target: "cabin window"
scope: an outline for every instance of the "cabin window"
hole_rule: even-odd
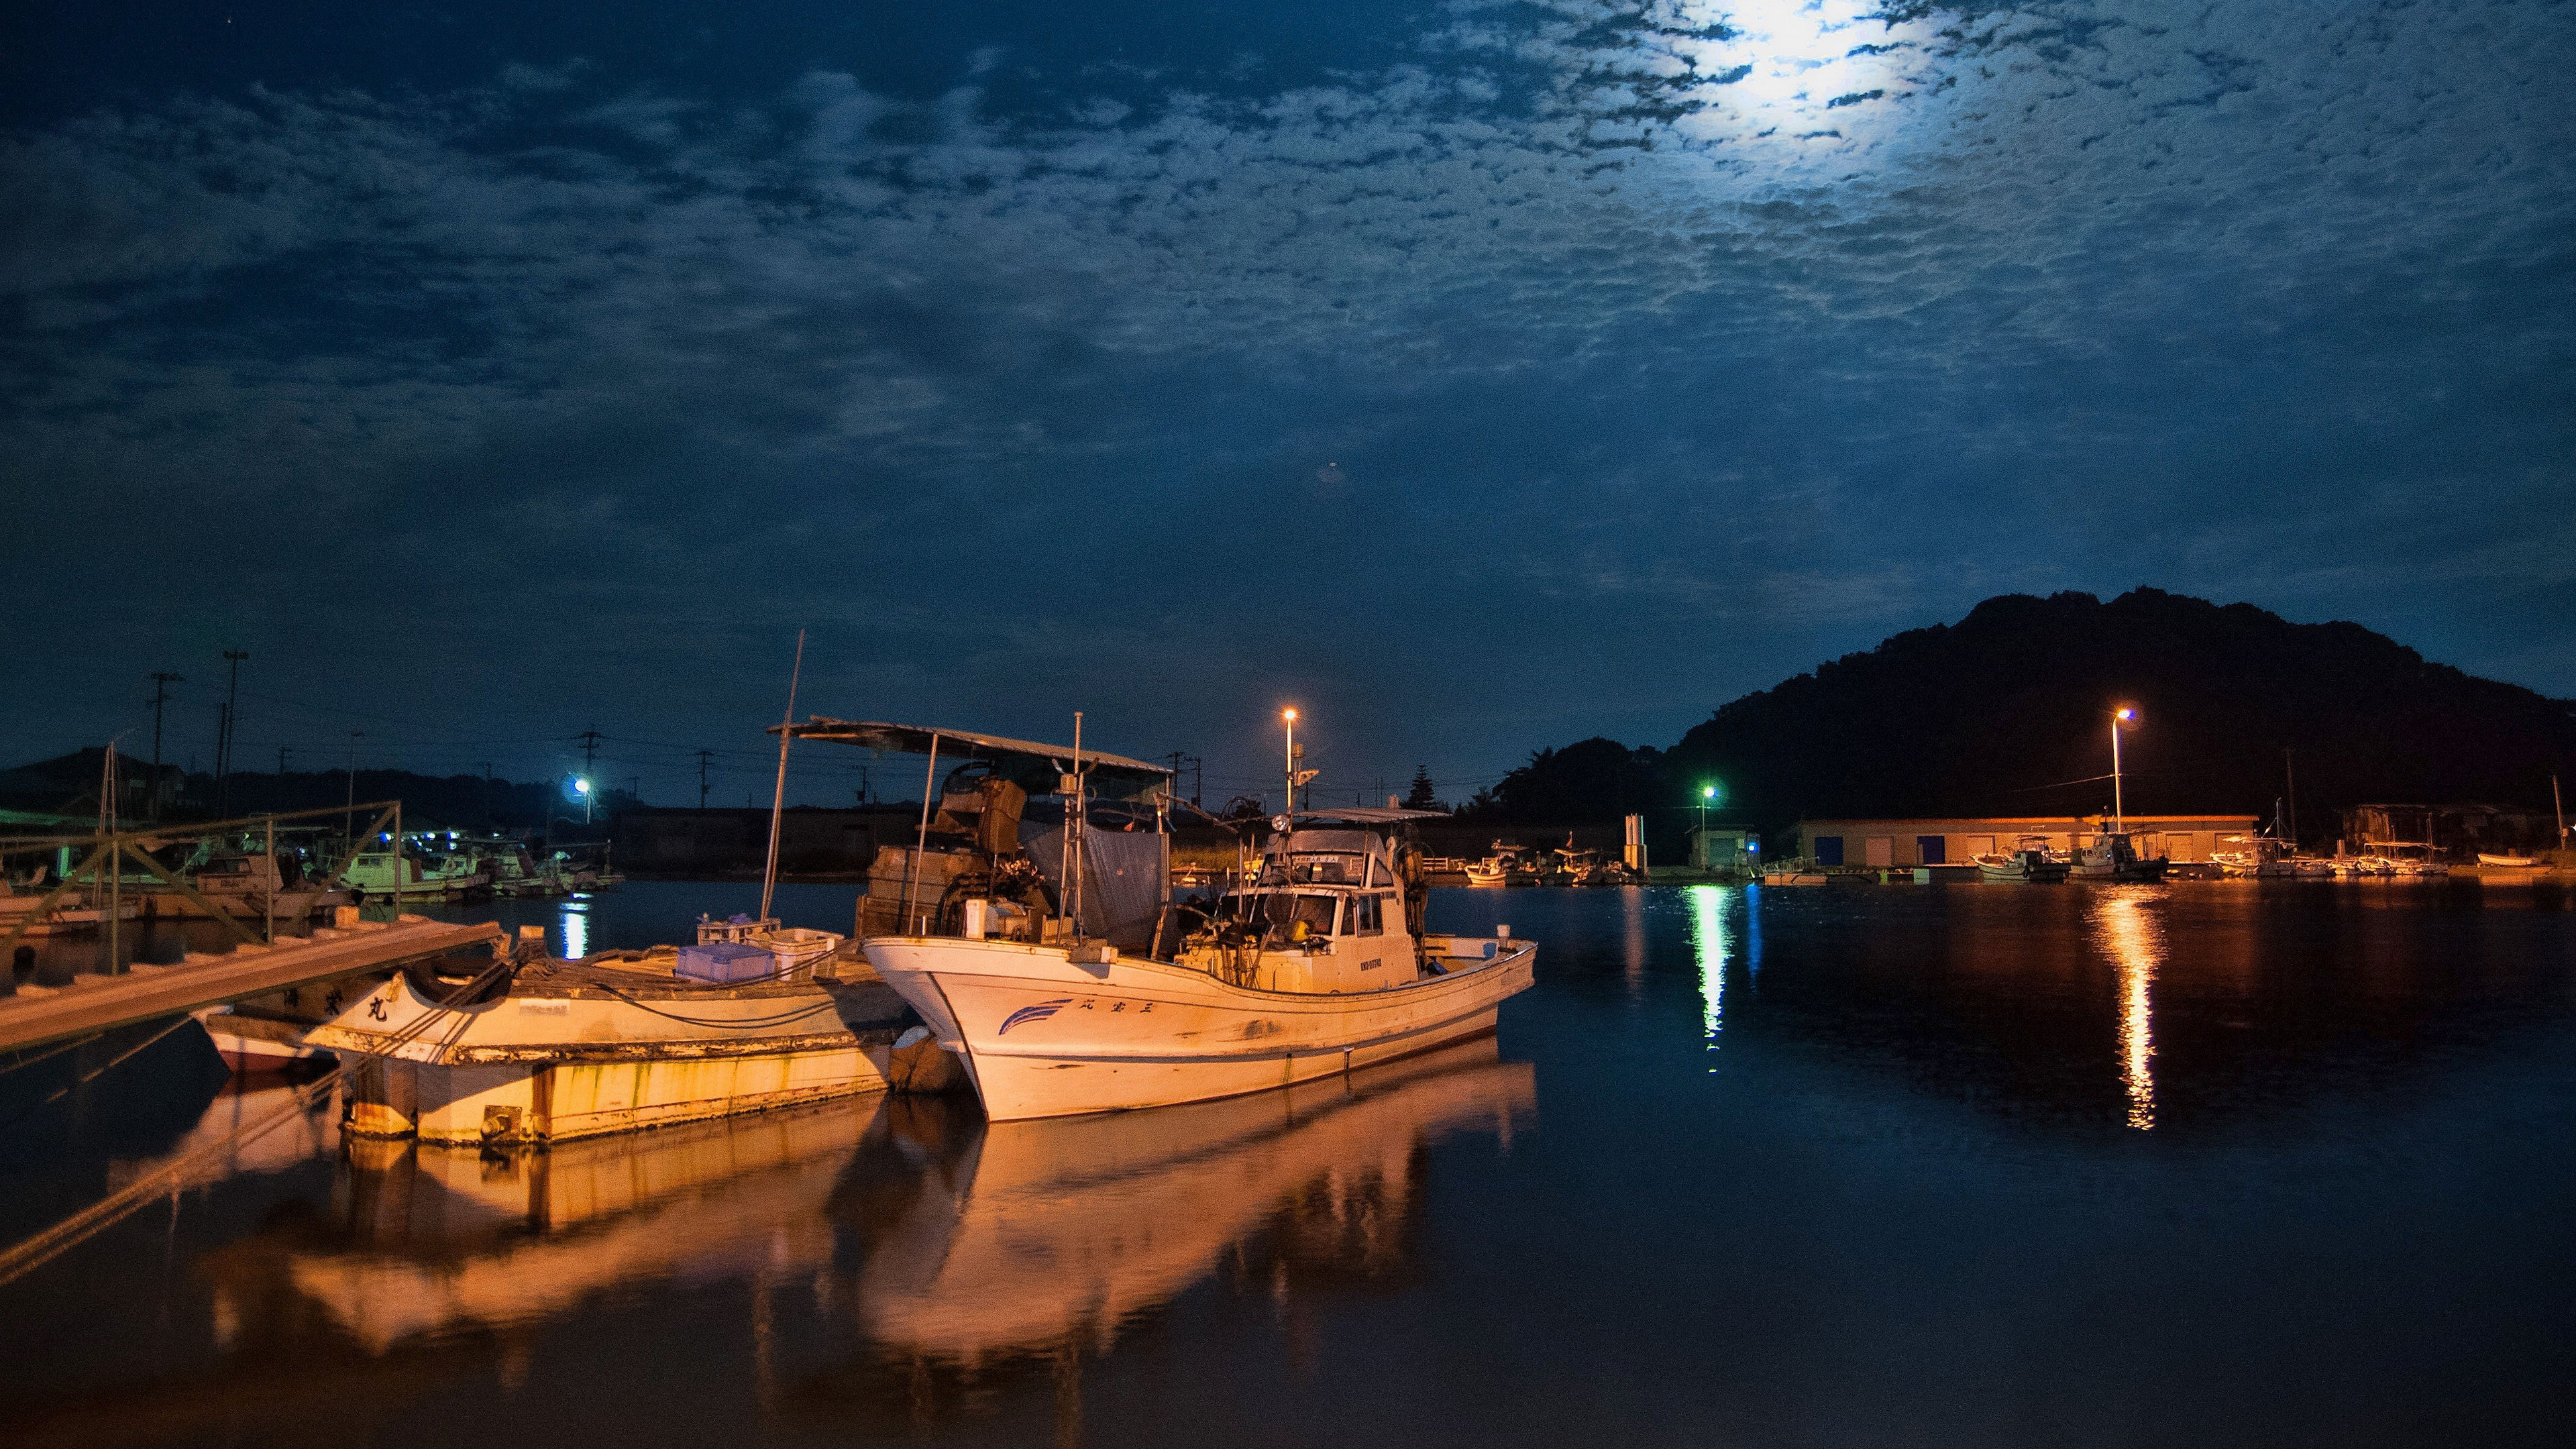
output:
[[[1296,923],[1303,922],[1309,935],[1330,935],[1335,923],[1336,898],[1330,895],[1275,892],[1242,899],[1241,913],[1245,918],[1263,920],[1283,935],[1292,932]]]
[[[1354,934],[1365,937],[1383,935],[1384,908],[1388,898],[1371,895],[1354,898],[1353,902],[1356,924]]]

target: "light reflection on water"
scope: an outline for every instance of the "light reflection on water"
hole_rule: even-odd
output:
[[[561,955],[568,960],[590,955],[589,936],[589,906],[587,900],[577,898],[566,902],[561,913]]]
[[[2164,953],[2161,893],[2149,888],[2099,890],[2092,912],[2100,944],[2116,966],[2121,1004],[2118,1032],[2121,1049],[2121,1082],[2128,1099],[2127,1126],[2140,1131],[2151,1131],[2155,1123],[2154,1044],[2150,988]]]
[[[2432,1410],[2465,1415],[2464,1438],[2514,1442],[2576,1383],[2576,1260],[2549,1207],[2576,1194],[2576,919],[2557,890],[2393,892],[2249,883],[2192,888],[1987,887],[1440,892],[1436,928],[1497,914],[1540,943],[1539,987],[1505,1006],[1500,1034],[1451,1059],[1191,1109],[991,1128],[961,1103],[877,1099],[494,1157],[338,1139],[320,1112],[0,1293],[0,1441],[69,1444],[233,1442],[245,1401],[356,1443],[453,1443],[459,1395],[500,1431],[536,1433],[568,1416],[638,1443],[893,1438],[936,1443],[1193,1443],[1292,1426],[1305,1442],[1503,1445],[1864,1440],[1956,1409],[1954,1442],[2065,1443],[2064,1426],[2125,1413],[2158,1442],[2256,1443],[2291,1415],[2319,1442],[2393,1443]],[[57,1151],[69,1189],[19,1165],[6,1185],[72,1206],[217,1137],[260,1103],[216,1100],[192,1057],[149,1098],[95,1090]],[[635,882],[585,903],[591,949],[667,939],[734,888]],[[2511,1380],[2423,1360],[2417,1325],[2438,1313],[2520,1368]],[[2083,1333],[2061,1332],[2069,1293],[2092,1295]],[[849,906],[819,889],[798,906],[821,923]],[[78,1132],[120,1143],[93,1168]]]
[[[1724,904],[1730,888],[1711,885],[1686,887],[1691,912],[1692,938],[1702,1002],[1702,1029],[1711,1050],[1716,1050],[1723,1019],[1723,1003],[1729,946]]]

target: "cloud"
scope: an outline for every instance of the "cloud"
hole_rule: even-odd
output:
[[[1083,638],[1115,639],[1129,669],[1162,637],[1208,682],[1260,674],[1306,640],[1207,606],[1230,585],[1158,570],[1104,591],[1017,567],[978,583],[969,616],[932,608],[973,561],[1160,548],[1191,560],[1253,558],[1286,537],[1305,566],[1381,571],[1390,551],[1438,561],[1396,585],[1395,616],[1419,619],[1499,575],[1548,606],[1457,625],[1462,647],[1422,667],[1464,678],[1487,649],[1651,721],[1801,667],[1819,627],[1845,648],[1996,587],[2124,587],[2139,577],[2234,597],[2251,579],[2322,608],[2386,584],[2428,628],[2567,567],[2565,510],[2526,521],[2527,550],[2422,527],[2426,512],[2565,488],[2576,152],[2554,90],[2572,43],[2549,5],[2102,5],[1459,4],[1397,60],[1286,84],[1222,44],[1200,72],[1069,67],[995,45],[912,99],[827,68],[724,99],[583,63],[503,66],[488,84],[444,93],[286,85],[117,103],[0,141],[14,206],[0,233],[5,511],[15,575],[44,580],[101,555],[32,556],[24,539],[93,539],[122,510],[149,509],[180,539],[265,560],[204,589],[331,596],[394,572],[415,610],[456,582],[654,621],[634,647],[673,658],[756,617],[839,608],[936,689],[961,638],[981,669],[1038,670]],[[1701,677],[1642,685],[1598,639],[1616,627],[1682,636]],[[2341,562],[2269,568],[2335,517]],[[469,621],[487,648],[557,658],[524,629]]]

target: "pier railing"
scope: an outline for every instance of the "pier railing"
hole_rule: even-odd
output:
[[[6,957],[29,932],[46,921],[57,903],[78,888],[104,895],[101,924],[109,942],[109,973],[121,972],[121,913],[127,861],[141,868],[137,881],[171,889],[248,943],[272,942],[275,936],[276,828],[280,822],[332,816],[353,820],[358,811],[378,811],[367,830],[351,835],[353,859],[357,842],[392,825],[395,882],[399,891],[402,866],[402,802],[393,800],[308,810],[265,814],[183,826],[52,835],[0,837],[0,862],[14,855],[88,848],[88,856],[68,871],[0,937],[0,957]],[[263,830],[271,875],[262,929],[256,932],[218,902],[209,899],[180,877],[179,871],[151,858],[149,849],[175,842],[241,835]]]

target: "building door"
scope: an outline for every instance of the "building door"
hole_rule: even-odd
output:
[[[1820,866],[1839,866],[1843,864],[1843,838],[1839,836],[1819,836],[1814,839],[1814,858]]]
[[[1946,865],[1946,837],[1938,835],[1917,836],[1919,865]]]
[[[1874,868],[1893,867],[1893,837],[1866,837],[1865,842],[1865,865]]]

